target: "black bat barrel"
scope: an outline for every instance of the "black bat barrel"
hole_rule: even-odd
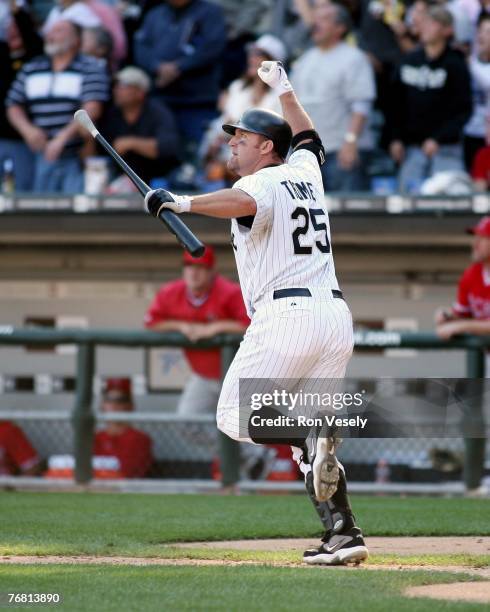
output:
[[[182,246],[194,257],[199,257],[203,255],[205,248],[203,244],[174,212],[168,209],[164,209],[159,213],[159,218],[176,237]],[[107,152],[129,178],[137,188],[141,195],[145,196],[150,190],[149,186],[143,181],[112,147],[100,133],[96,133],[95,139]]]

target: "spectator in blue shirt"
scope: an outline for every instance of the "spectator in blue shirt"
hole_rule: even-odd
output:
[[[155,89],[174,113],[180,130],[186,142],[195,144],[199,143],[209,122],[218,115],[216,109],[219,92],[221,55],[226,43],[226,31],[222,8],[204,0],[169,0],[154,8],[146,15],[141,28],[135,35],[134,52],[135,62],[153,77]]]

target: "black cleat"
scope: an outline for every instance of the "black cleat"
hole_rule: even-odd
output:
[[[344,565],[348,563],[359,563],[367,559],[369,555],[368,551],[363,539],[361,530],[357,527],[353,527],[342,534],[333,534],[317,548],[305,551],[303,558],[304,562],[311,565]]]

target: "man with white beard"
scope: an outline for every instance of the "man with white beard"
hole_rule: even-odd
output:
[[[37,57],[23,66],[11,87],[6,100],[7,116],[14,128],[19,132],[30,149],[36,153],[33,190],[39,192],[77,193],[83,191],[83,173],[79,157],[79,150],[82,143],[77,123],[73,121],[73,113],[80,108],[85,109],[94,121],[102,114],[103,103],[109,99],[109,80],[102,61],[80,54],[80,28],[68,21],[57,21],[45,35],[44,55]]]

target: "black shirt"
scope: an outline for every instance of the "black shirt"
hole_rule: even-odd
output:
[[[459,51],[447,47],[438,58],[432,59],[428,58],[423,48],[417,49],[407,54],[402,61],[397,71],[392,91],[392,100],[390,106],[392,113],[392,140],[399,139],[405,144],[419,145],[429,138],[433,139],[440,144],[455,144],[460,142],[463,128],[472,113],[471,84],[470,77],[464,57]]]
[[[22,67],[25,62],[42,53],[43,49],[43,41],[35,29],[34,23],[29,13],[20,8],[13,16],[24,45],[23,51],[17,54],[12,54],[6,41],[0,41],[0,138],[22,140],[22,138],[9,122],[6,117],[5,101],[8,91],[18,72]]]
[[[141,114],[135,123],[129,124],[125,119],[120,109],[114,105],[108,108],[101,122],[101,132],[112,145],[115,138],[132,136],[157,139],[159,156],[155,159],[150,159],[132,151],[123,155],[125,160],[145,182],[149,182],[152,178],[165,176],[171,169],[178,165],[180,149],[179,137],[175,120],[170,110],[157,100],[147,99],[144,104]]]

